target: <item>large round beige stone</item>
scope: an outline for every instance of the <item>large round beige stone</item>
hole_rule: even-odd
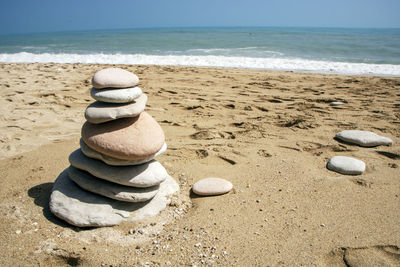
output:
[[[167,148],[167,144],[165,142],[162,147],[157,153],[145,158],[134,160],[127,160],[117,159],[100,153],[92,149],[88,146],[86,145],[82,139],[80,139],[80,147],[83,154],[90,158],[96,159],[100,160],[109,165],[114,166],[123,166],[138,165],[146,163],[150,161],[165,152]]]
[[[128,71],[118,68],[106,68],[95,73],[92,79],[92,83],[93,87],[98,89],[105,88],[120,88],[133,87],[139,83],[139,78],[134,74]]]
[[[139,116],[132,118],[124,118],[100,124],[92,124],[88,122],[85,122],[82,128],[81,134],[84,141],[89,147],[103,154],[119,159],[132,160],[145,158],[157,153],[162,147],[165,141],[164,132],[158,123],[146,112],[142,112]]]

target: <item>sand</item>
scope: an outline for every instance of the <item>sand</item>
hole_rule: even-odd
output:
[[[146,110],[159,122],[165,132],[168,151],[157,158],[181,186],[181,193],[175,196],[168,208],[157,217],[138,222],[127,222],[115,227],[92,229],[81,229],[70,226],[50,214],[48,200],[54,179],[68,166],[68,155],[79,147],[80,129],[84,121],[84,109],[92,100],[89,94],[91,77],[97,71],[111,65],[65,64],[8,64],[0,63],[0,122],[1,213],[0,266],[24,266],[31,265],[54,266],[66,265],[103,266],[156,265],[281,266],[298,265],[337,266],[400,265],[400,78],[392,77],[330,75],[241,69],[127,65],[117,66],[133,72],[140,77],[140,86],[149,98]],[[393,139],[393,146],[367,148],[341,143],[333,139],[336,133],[346,129],[368,130]],[[222,177],[232,182],[234,189],[226,195],[211,197],[197,197],[190,193],[191,185],[204,177]],[[337,154],[362,159],[367,165],[365,173],[359,176],[346,176],[326,170],[326,162]],[[331,101],[345,102],[340,106],[329,106]]]

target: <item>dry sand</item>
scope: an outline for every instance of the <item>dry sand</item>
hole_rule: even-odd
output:
[[[80,129],[84,121],[84,109],[92,100],[89,95],[91,76],[106,65],[66,64],[0,64],[1,157],[1,217],[0,266],[25,266],[29,265],[58,266],[63,264],[96,266],[165,265],[270,266],[310,265],[325,266],[400,266],[400,78],[314,74],[237,69],[125,65],[119,66],[135,73],[141,78],[140,86],[149,97],[147,111],[160,123],[167,137],[168,151],[158,159],[181,185],[181,193],[173,198],[170,207],[157,217],[140,222],[124,223],[115,227],[92,229],[80,229],[69,226],[51,214],[48,207],[48,198],[54,181],[60,172],[68,166],[68,155],[79,146]],[[370,130],[393,139],[394,143],[391,147],[364,148],[340,143],[333,139],[336,133],[346,129]],[[212,176],[226,178],[234,184],[234,190],[227,195],[199,198],[190,194],[190,188],[199,179]],[[329,158],[335,155],[353,156],[366,162],[367,171],[359,176],[345,176],[327,170],[325,166]],[[341,107],[330,107],[330,101],[346,102]]]

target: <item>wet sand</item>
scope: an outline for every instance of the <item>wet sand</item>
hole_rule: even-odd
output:
[[[156,119],[165,132],[168,150],[158,159],[181,186],[181,192],[172,198],[170,206],[158,216],[141,222],[124,223],[119,226],[95,229],[81,229],[70,226],[50,214],[48,200],[53,182],[68,165],[68,155],[78,147],[85,106],[93,101],[89,94],[91,77],[97,71],[110,65],[80,64],[0,64],[0,112],[1,223],[1,247],[0,266],[43,265],[47,266],[74,265],[99,266],[160,265],[277,266],[281,265],[354,266],[400,265],[400,144],[400,77],[355,76],[299,73],[241,69],[124,65],[118,66],[139,75],[140,86],[149,99],[146,111]],[[336,133],[346,129],[368,130],[393,139],[393,145],[367,148],[341,143],[333,139]],[[233,182],[234,190],[228,194],[215,197],[197,197],[190,193],[191,186],[199,179],[212,176],[225,178]],[[336,155],[350,156],[364,161],[368,167],[361,176],[346,176],[327,170],[325,166],[330,157]],[[333,101],[343,101],[343,105],[336,107],[328,105]]]

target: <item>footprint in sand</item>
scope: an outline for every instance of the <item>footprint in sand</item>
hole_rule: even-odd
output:
[[[259,149],[261,150],[258,150],[257,154],[260,156],[268,158],[266,157],[272,157],[272,155],[265,150],[263,149]]]
[[[224,139],[235,139],[235,135],[231,132],[215,132],[207,130],[202,130],[191,135],[190,137],[195,140],[209,140],[221,138]]]
[[[331,252],[329,256],[326,259],[326,264],[329,266],[348,266],[352,267],[361,266],[400,266],[400,251],[399,247],[390,245],[384,246],[379,245],[375,246],[356,248],[341,248],[337,250]]]

